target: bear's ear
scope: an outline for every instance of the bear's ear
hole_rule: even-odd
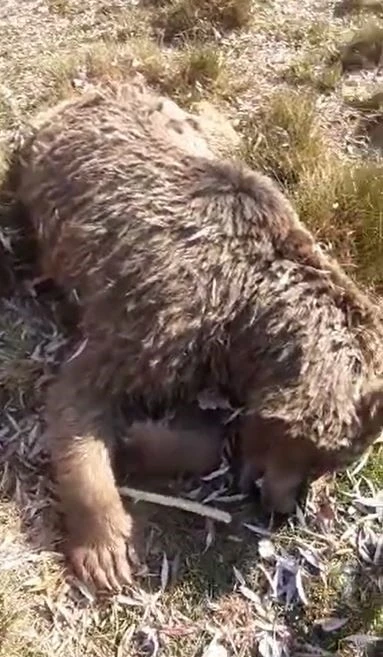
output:
[[[366,387],[360,399],[357,412],[360,425],[360,440],[366,447],[373,442],[375,437],[383,430],[383,379],[379,378]]]

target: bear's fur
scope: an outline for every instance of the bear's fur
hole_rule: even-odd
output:
[[[287,199],[268,178],[241,165],[218,159],[195,126],[196,142],[190,141],[182,127],[176,130],[155,94],[131,84],[119,90],[91,90],[79,99],[63,103],[39,120],[20,157],[19,197],[30,215],[36,232],[43,272],[67,290],[76,290],[82,309],[83,350],[63,365],[57,381],[50,389],[47,404],[48,433],[67,528],[69,557],[79,577],[94,579],[98,586],[116,587],[129,576],[125,544],[131,535],[132,519],[125,514],[115,483],[112,465],[115,441],[111,428],[114,404],[122,392],[148,405],[193,400],[204,386],[219,387],[244,409],[242,432],[245,474],[258,467],[264,472],[263,499],[269,507],[284,512],[292,507],[300,482],[353,460],[373,441],[383,422],[382,327],[377,307],[316,244],[308,230],[301,224]]]

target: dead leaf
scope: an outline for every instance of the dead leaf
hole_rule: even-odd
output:
[[[274,545],[271,540],[270,540],[266,538],[263,538],[259,541],[258,546],[258,551],[260,556],[265,559],[271,559],[275,554],[275,549]]]
[[[382,640],[377,636],[366,634],[355,634],[344,638],[343,640],[354,643],[357,647],[362,648],[366,647],[368,644],[377,642]]]
[[[163,591],[165,590],[168,583],[170,567],[169,569],[169,562],[166,554],[164,551],[163,556],[161,570],[161,590]]]
[[[228,652],[226,648],[216,639],[214,638],[205,651],[203,652],[202,657],[228,657]]]
[[[348,622],[349,618],[327,617],[329,618],[324,618],[317,621],[316,620],[316,624],[320,625],[323,631],[327,632],[331,632],[336,631],[342,627]]]
[[[131,653],[130,647],[132,638],[135,631],[135,624],[130,625],[123,634],[121,640],[117,649],[116,657],[128,657]]]

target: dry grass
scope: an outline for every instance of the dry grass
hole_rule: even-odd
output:
[[[368,286],[374,286],[377,291],[383,291],[383,198],[381,192],[383,181],[383,164],[375,162],[349,162],[335,152],[319,123],[315,95],[284,91],[275,93],[259,113],[243,126],[244,140],[244,157],[252,166],[259,167],[277,179],[291,197],[302,218],[314,232],[319,240],[328,243],[347,268]]]
[[[327,656],[360,657],[363,652],[346,639],[353,634],[383,634],[379,602],[383,584],[375,566],[380,519],[377,496],[383,485],[383,449],[378,445],[360,468],[313,489],[301,513],[271,533],[257,505],[228,503],[226,496],[234,493],[231,473],[219,473],[209,482],[185,482],[181,492],[203,501],[211,495],[214,503],[235,512],[234,526],[221,528],[178,512],[164,512],[141,504],[134,508],[143,525],[149,572],[121,597],[110,601],[94,600],[92,593],[62,578],[60,558],[50,552],[56,545],[58,527],[43,440],[44,389],[68,346],[68,336],[58,319],[52,298],[44,294],[35,299],[19,289],[9,302],[0,301],[0,485],[3,496],[0,506],[0,657],[140,657],[157,654],[173,657],[207,657],[207,648],[212,645],[209,657],[252,657],[257,652],[287,657]],[[355,120],[382,111],[379,96],[353,106],[351,119],[344,109],[342,85],[347,76],[327,59],[349,23],[333,26],[327,7],[309,0],[269,3],[241,0],[179,0],[130,4],[125,1],[33,0],[24,11],[22,4],[0,7],[0,134],[5,137],[31,114],[72,93],[81,93],[86,83],[111,79],[124,79],[139,71],[149,83],[187,107],[199,107],[201,99],[224,106],[242,136],[241,153],[248,163],[273,175],[287,190],[304,219],[360,280],[382,292],[382,161],[379,154],[363,151],[364,160],[354,144]],[[376,64],[381,47],[379,23],[369,32],[367,60]],[[0,200],[1,240],[8,241],[7,204]],[[338,630],[320,629],[324,616],[347,620]],[[349,51],[365,50],[358,35]],[[364,82],[356,69],[348,73],[354,82]],[[347,125],[347,140],[337,126]],[[1,158],[0,165],[6,171],[6,157]],[[297,82],[306,88],[297,93]],[[297,59],[297,45],[304,53]]]
[[[45,90],[46,96],[38,99],[39,108],[68,96],[76,90],[81,91],[86,84],[98,82],[107,82],[111,80],[126,80],[137,72],[144,74],[149,83],[160,88],[166,88],[170,78],[170,72],[167,58],[156,44],[148,39],[131,39],[128,45],[116,43],[109,44],[101,40],[94,42],[90,45],[80,46],[70,52],[62,52],[58,54],[51,54],[37,64],[46,81]]]
[[[352,275],[356,277],[368,286],[373,286],[378,293],[383,292],[383,269],[381,265],[383,253],[383,205],[381,192],[383,177],[383,165],[373,163],[355,163],[351,165],[330,156],[326,163],[306,172],[293,194],[298,210],[317,235],[318,239],[328,243]]]
[[[383,153],[383,91],[379,88],[374,90],[374,93],[366,95],[363,97],[355,96],[347,99],[346,101],[351,108],[357,110],[358,116],[355,133],[367,142],[371,149],[379,155]]]
[[[291,90],[275,91],[259,112],[245,121],[241,127],[242,131],[244,144],[243,155],[246,161],[254,168],[260,168],[277,179],[283,186],[290,187],[297,182],[304,171],[313,167],[325,148],[322,132],[317,128],[316,117],[315,95],[311,93],[298,92]]]
[[[381,109],[367,116],[361,118],[358,125],[358,134],[365,136],[368,140],[370,145],[379,153],[383,153],[383,113]]]
[[[352,107],[359,111],[363,114],[368,113],[366,114],[377,112],[383,109],[383,89],[375,89],[374,93],[371,94],[364,97],[355,96],[347,99],[348,104]]]
[[[291,25],[287,35],[299,48],[294,56],[289,59],[288,64],[282,72],[282,79],[293,87],[303,85],[310,87],[320,93],[328,93],[334,91],[339,85],[342,75],[342,66],[339,60],[339,43],[344,37],[344,29],[337,24],[333,25],[326,22],[317,21],[311,25]]]
[[[111,80],[126,80],[138,73],[142,74],[148,83],[162,93],[168,94],[184,106],[188,106],[207,97],[230,98],[244,85],[244,79],[235,79],[230,73],[224,54],[207,45],[190,45],[179,51],[163,52],[155,42],[147,38],[131,38],[127,44],[114,43],[108,44],[102,41],[96,41],[90,45],[80,46],[70,52],[53,53],[39,59],[34,63],[46,84],[27,103],[24,112],[33,113],[37,108],[41,109],[82,90],[88,84],[102,82],[106,83]],[[20,119],[18,114],[8,111],[4,101],[4,111],[0,103],[0,128],[6,129],[14,127]]]
[[[246,27],[250,24],[252,15],[252,0],[171,0],[160,4],[159,11],[155,13],[154,24],[160,31],[165,42],[169,42],[175,39],[203,40],[214,38],[220,33],[224,33],[241,28]]]
[[[342,0],[338,2],[335,8],[335,16],[344,16],[349,14],[370,13],[381,15],[383,14],[383,4],[382,0]]]
[[[231,74],[230,69],[224,55],[211,46],[192,46],[186,48],[175,56],[168,82],[162,89],[185,107],[191,107],[199,101],[205,98],[213,98],[217,101],[222,100],[230,100],[237,95],[247,82],[245,77],[236,78]]]
[[[323,21],[319,20],[309,24],[307,22],[299,23],[299,21],[293,20],[290,22],[286,22],[284,27],[287,38],[297,45],[308,47],[313,47],[321,49],[324,45],[327,49],[334,38],[334,27],[329,25],[328,21]]]
[[[311,87],[321,93],[325,93],[335,90],[341,78],[341,65],[337,62],[323,65],[323,61],[322,57],[315,54],[308,53],[291,62],[289,66],[282,76],[284,80],[293,85],[306,85]]]
[[[350,70],[364,68],[372,68],[377,66],[381,63],[383,51],[383,26],[374,21],[366,25],[355,33],[349,43],[344,46],[341,55],[342,66],[345,71]]]

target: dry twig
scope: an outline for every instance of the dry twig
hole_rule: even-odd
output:
[[[126,486],[119,488],[120,495],[132,498],[135,501],[142,501],[179,509],[228,524],[232,521],[232,516],[230,513],[182,498],[144,491]]]

